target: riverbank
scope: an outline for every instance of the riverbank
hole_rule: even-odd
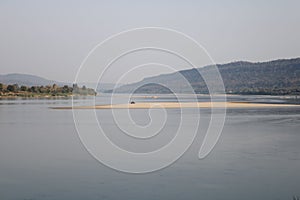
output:
[[[182,108],[260,108],[281,107],[300,107],[300,105],[290,104],[281,104],[261,103],[239,102],[142,102],[144,103],[126,104],[119,104],[107,105],[85,106],[63,107],[53,107],[53,109],[152,109],[158,109],[163,108],[167,109]]]
[[[93,96],[97,95],[97,93],[94,89],[88,88],[85,86],[79,87],[77,84],[73,84],[72,87],[71,87],[67,85],[61,86],[57,86],[56,84],[43,86],[44,85],[38,86],[30,86],[32,87],[22,85],[22,86],[17,85],[19,84],[7,85],[0,83],[0,99],[6,99],[27,98],[25,99],[32,98],[34,99],[39,98],[66,98],[74,96],[88,96],[93,95]]]
[[[0,95],[0,100],[7,100],[28,99],[69,99],[76,98],[91,97],[96,95],[89,95],[67,94],[48,95],[42,94],[41,95],[37,94],[18,95],[13,94],[15,95]]]

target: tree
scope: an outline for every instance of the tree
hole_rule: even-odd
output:
[[[38,90],[40,93],[45,93],[46,90],[44,86],[40,86],[39,85]]]
[[[16,85],[8,85],[7,87],[7,91],[12,92],[16,92],[17,90],[17,89]]]
[[[17,84],[12,85],[16,88],[15,89],[16,92],[19,91],[19,85]]]
[[[62,89],[62,92],[65,93],[69,93],[70,91],[70,87],[69,89],[68,85],[64,85]]]
[[[51,87],[53,86],[47,85],[46,88],[46,92],[49,93],[51,92]]]
[[[75,82],[73,85],[72,92],[76,94],[77,93],[79,92],[79,88],[77,84]]]
[[[52,89],[54,90],[52,91],[56,91],[58,87],[56,84],[53,84]]]
[[[36,86],[32,86],[31,88],[31,92],[37,93],[38,91]]]
[[[3,85],[4,84],[0,83],[0,92],[4,91],[3,90]]]
[[[74,83],[73,85],[73,89],[78,89],[78,84]]]
[[[27,86],[22,85],[20,88],[21,91],[27,91]]]

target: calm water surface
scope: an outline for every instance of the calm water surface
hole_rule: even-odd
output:
[[[202,119],[198,137],[184,156],[168,168],[152,173],[140,175],[127,174],[115,171],[101,164],[90,156],[80,141],[75,128],[71,110],[55,110],[48,107],[67,106],[71,104],[71,100],[0,100],[0,200],[13,199],[67,199],[78,200],[85,199],[89,200],[100,199],[150,199],[183,199],[224,200],[241,199],[245,200],[262,199],[292,199],[293,195],[300,196],[300,108],[236,109],[227,110],[226,122],[220,140],[211,154],[203,160],[198,160],[197,156],[201,140],[201,131],[205,131],[210,114],[210,110],[201,110]],[[122,146],[131,150],[141,151],[142,147],[149,151],[159,147],[171,138],[180,113],[177,109],[169,109],[168,113],[169,121],[163,131],[167,134],[156,141],[149,142],[148,147],[144,141],[134,145],[128,145],[129,140],[120,135],[121,131],[116,128],[108,110],[97,110],[97,116],[106,130],[110,131],[110,137]],[[240,96],[231,98],[239,101],[248,100],[256,102],[270,102],[285,103],[293,100],[272,97],[268,98]],[[131,110],[133,118],[140,124],[147,124],[149,117],[145,110]],[[107,97],[97,97],[97,103],[107,103]],[[171,101],[172,97],[159,97],[156,101]],[[186,114],[193,118],[194,110],[190,109]],[[85,100],[77,100],[78,103],[83,104]],[[135,101],[146,101],[142,97]]]

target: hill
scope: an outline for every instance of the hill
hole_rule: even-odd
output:
[[[7,84],[5,85],[13,84],[17,84],[21,86],[21,85],[28,86],[47,85],[51,85],[55,84],[60,85],[71,85],[71,84],[59,82],[58,81],[50,80],[38,76],[26,74],[13,73],[13,74],[0,75],[0,83]]]
[[[42,77],[34,75],[27,74],[14,73],[10,74],[0,75],[0,83],[7,85],[10,85],[17,84],[20,86],[24,85],[25,86],[29,87],[34,86],[44,86],[51,85],[55,84],[59,86],[63,86],[65,85],[72,86],[72,83],[62,82],[46,79]],[[115,87],[115,84],[107,83],[100,83],[102,84],[98,84],[97,89],[98,92],[103,92],[107,90],[109,90]],[[95,84],[86,82],[87,83],[78,83],[78,85],[84,85],[89,88],[93,88]]]
[[[225,64],[217,64],[217,66],[224,82],[226,93],[233,94],[264,94],[277,95],[296,94],[300,94],[300,58],[296,58],[294,59],[284,59],[265,62],[259,62],[255,63],[242,61]],[[188,70],[184,70],[169,74],[165,74],[157,76],[146,78],[139,82],[122,86],[116,89],[115,92],[120,93],[171,93],[165,87],[175,88],[174,93],[186,93],[188,91],[188,86],[184,83],[180,77],[184,76],[192,87],[196,93],[208,93],[208,90],[202,77],[197,73],[197,69],[190,69]],[[212,70],[211,66],[205,66],[207,67],[198,68],[201,73],[208,73]],[[154,88],[153,84],[157,84]],[[160,84],[165,86],[166,87],[160,86]]]

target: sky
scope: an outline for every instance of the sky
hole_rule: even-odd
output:
[[[203,1],[199,0],[175,1],[157,0],[145,1],[141,0],[125,1],[91,1],[87,0],[77,1],[52,0],[48,1],[29,1],[0,0],[0,56],[0,74],[15,73],[23,73],[32,74],[59,81],[73,82],[80,65],[91,50],[98,44],[110,36],[129,29],[144,27],[162,27],[176,30],[188,35],[193,38],[205,48],[215,63],[224,63],[241,60],[252,61],[265,61],[282,58],[300,57],[300,0],[294,0],[248,0],[209,0]],[[148,76],[168,72],[157,66],[152,69],[140,70],[124,79],[124,83],[134,82]],[[103,82],[113,82],[118,79],[107,77]],[[113,70],[118,71],[122,63]],[[183,70],[191,66],[182,66]]]

